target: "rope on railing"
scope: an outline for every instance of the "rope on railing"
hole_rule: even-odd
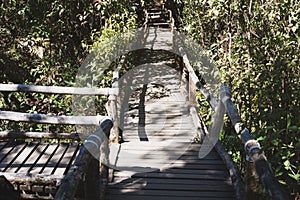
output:
[[[79,155],[76,158],[75,162],[69,170],[63,179],[55,196],[55,200],[65,200],[74,199],[77,190],[80,182],[84,181],[85,185],[85,199],[98,199],[100,195],[100,178],[99,167],[100,151],[100,147],[103,142],[106,138],[110,131],[113,125],[112,119],[106,117],[100,124],[100,128],[95,132],[88,137],[80,151]]]

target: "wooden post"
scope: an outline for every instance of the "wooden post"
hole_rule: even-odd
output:
[[[249,157],[249,160],[254,163],[255,171],[259,177],[260,180],[263,185],[268,193],[271,199],[278,200],[284,200],[289,199],[287,195],[284,191],[282,187],[278,182],[273,173],[269,163],[266,158],[264,154],[261,150],[259,143],[254,139],[250,135],[249,131],[243,124],[236,108],[231,100],[230,91],[229,86],[223,85],[220,90],[220,97],[225,107],[234,127],[236,131],[240,136],[246,152]]]
[[[104,199],[105,198],[107,185],[109,181],[109,155],[110,151],[109,146],[109,140],[106,140],[101,144],[100,153],[101,151],[101,157],[100,174],[100,184],[101,184],[99,189],[100,191],[100,199]],[[107,138],[109,139],[110,137],[110,132],[106,132],[108,133],[105,133],[106,137]]]
[[[110,136],[109,140],[114,143],[115,142],[120,142],[122,141],[122,137],[119,130],[119,123],[117,107],[117,96],[115,95],[110,95],[109,98],[108,102],[106,107],[108,112],[109,116],[111,116],[114,122],[113,128],[111,130]]]
[[[190,102],[191,106],[195,106],[197,105],[196,94],[196,84],[193,80],[192,75],[191,77],[191,73],[189,73],[189,87],[188,85],[189,89],[189,104]]]
[[[95,200],[100,199],[100,184],[99,163],[99,159],[92,157],[86,173],[85,178],[84,187],[85,195],[85,199],[88,200]],[[97,156],[100,157],[100,154]]]

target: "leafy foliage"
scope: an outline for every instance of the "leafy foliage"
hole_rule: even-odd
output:
[[[110,0],[96,1],[92,0],[82,1],[61,1],[57,0],[35,1],[28,1],[22,0],[18,1],[13,0],[0,2],[1,23],[0,30],[0,83],[22,83],[38,85],[49,85],[70,86],[74,85],[76,75],[82,62],[92,49],[94,43],[105,39],[116,33],[125,31],[138,25],[135,9],[136,2],[132,1],[121,2],[116,0]],[[15,93],[1,93],[0,100],[1,109],[7,109],[11,110],[35,113],[44,113],[56,115],[71,115],[72,111],[71,107],[72,101],[72,97],[67,95],[54,95]],[[34,127],[24,124],[17,126],[13,123],[0,122],[6,125],[1,127],[2,129],[9,128],[24,130],[29,130],[35,128],[35,130],[56,131],[64,131],[61,127],[56,128],[42,125],[35,125],[40,127]],[[97,112],[101,114],[104,112],[103,105],[106,99],[96,96]]]

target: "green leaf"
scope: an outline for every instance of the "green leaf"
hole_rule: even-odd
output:
[[[283,163],[284,165],[286,170],[288,170],[290,167],[290,162],[291,161],[287,160]]]
[[[299,181],[300,179],[300,174],[294,174],[296,175],[290,174],[288,174],[289,176],[297,181]]]

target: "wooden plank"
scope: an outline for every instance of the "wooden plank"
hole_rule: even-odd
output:
[[[0,111],[0,119],[4,120],[8,120],[20,122],[20,121],[25,122],[41,123],[58,124],[63,124],[82,125],[99,125],[99,122],[103,120],[106,116],[54,116],[42,114],[33,114],[16,112],[8,111]]]
[[[131,152],[137,151],[138,152],[141,154],[145,154],[149,152],[147,151],[151,151],[151,154],[154,155],[161,155],[162,153],[167,154],[174,154],[181,155],[185,157],[189,156],[192,157],[192,156],[196,159],[198,159],[198,154],[199,150],[197,151],[190,151],[180,148],[182,149],[178,148],[169,149],[166,147],[167,148],[162,148],[154,149],[153,147],[149,148],[143,148],[133,147],[129,145],[127,146],[122,148],[123,150],[127,150]],[[205,159],[218,159],[220,158],[218,154],[215,152],[213,153],[209,152],[206,157],[202,158]]]
[[[206,185],[217,185],[215,184],[223,185],[226,187],[231,186],[231,180],[207,180],[183,179],[179,179],[173,178],[175,179],[163,178],[131,178],[115,177],[114,182],[109,184],[113,186],[117,184],[133,183],[137,182],[137,183],[141,182],[149,184],[172,184],[176,185],[180,184],[189,185],[199,185],[197,186]]]
[[[35,163],[38,162],[39,158],[43,155],[44,152],[50,144],[40,143],[39,143],[37,147],[35,149],[29,156],[26,161],[22,166],[17,172],[18,173],[29,173],[30,169],[34,167]]]
[[[125,150],[120,152],[119,157],[125,156],[124,157],[124,159],[118,161],[118,164],[123,163],[125,164],[136,163],[137,166],[139,163],[143,163],[143,161],[147,162],[160,163],[165,163],[163,162],[170,163],[176,163],[174,164],[181,163],[189,163],[191,162],[195,164],[205,164],[224,165],[223,161],[218,159],[202,159],[194,158],[188,159],[184,157],[181,156],[181,154],[169,153],[168,152],[159,154],[151,154],[151,152],[144,154],[139,153],[139,151],[132,151],[130,152]],[[148,161],[151,160],[153,161]]]
[[[152,133],[151,137],[152,136],[161,137],[168,137],[172,139],[173,136],[177,136],[179,137],[185,135],[183,136],[189,135],[193,135],[189,132],[195,132],[195,130],[191,130],[193,129],[189,130],[156,130],[158,131],[152,130],[154,131],[149,130],[148,132]],[[124,133],[124,136],[130,137],[138,135],[136,134],[138,133],[131,131],[133,132],[129,132],[127,129]]]
[[[62,176],[52,175],[35,174],[21,173],[16,173],[0,172],[0,176],[5,176],[7,180],[8,180],[13,183],[25,183],[23,182],[30,183],[41,183],[41,182],[45,184],[52,184],[56,185],[63,177]]]
[[[0,164],[1,162],[9,153],[14,147],[16,144],[11,143],[7,142],[2,148],[0,152]]]
[[[156,183],[149,183],[146,178],[145,180],[141,180],[138,182],[127,182],[110,185],[111,190],[112,189],[120,189],[124,188],[129,189],[135,189],[140,190],[138,189],[149,190],[164,190],[185,191],[206,191],[221,192],[219,191],[233,192],[233,187],[230,185],[222,184],[222,182],[214,182],[216,183],[212,185],[204,184],[200,185],[194,184],[196,185],[186,184],[172,184],[162,183],[164,184]]]
[[[209,175],[213,175],[220,176],[229,177],[229,174],[227,170],[222,170],[206,169],[207,170],[188,169],[182,168],[184,169],[176,169],[170,168],[172,169],[166,169],[161,173],[165,173],[180,174],[190,174]]]
[[[90,88],[84,87],[86,88],[80,87],[71,87],[51,86],[43,86],[35,85],[15,84],[0,84],[0,91],[11,92],[34,92],[41,93],[62,94],[83,95],[112,95],[112,94],[116,95],[118,94],[117,90],[116,90],[112,88]]]
[[[30,173],[37,174],[42,173],[43,170],[46,166],[54,154],[56,150],[59,146],[59,144],[48,144],[42,153],[39,152],[35,152],[38,159],[37,160],[34,164],[29,170]]]
[[[6,171],[7,172],[14,172],[16,173],[24,164],[30,156],[34,151],[35,149],[38,145],[38,143],[29,143],[26,147],[16,158]]]
[[[202,197],[204,196],[196,197],[177,196],[154,196],[156,197],[149,195],[138,195],[130,194],[132,195],[116,194],[109,194],[109,196],[108,200],[121,200],[119,199],[126,200],[154,200],[152,199],[159,200],[196,200],[200,200],[198,199],[205,200],[231,200],[235,198],[231,197]]]
[[[182,174],[164,173],[158,173],[152,172],[154,173],[141,173],[135,174],[131,177],[138,178],[168,178],[173,179],[171,178],[182,179],[196,179],[215,180],[227,180],[230,178],[225,174],[221,176],[220,175],[216,176],[214,175],[200,174]]]
[[[28,143],[22,143],[20,144],[16,144],[11,151],[9,151],[5,158],[1,161],[0,165],[0,169],[2,172],[6,171],[6,170],[14,161],[18,156],[18,155],[22,153],[22,151],[26,148],[27,144]]]
[[[147,135],[148,140],[146,141],[142,141],[140,142],[144,142],[139,145],[143,145],[143,143],[149,142],[154,145],[155,145],[156,142],[165,142],[167,145],[167,142],[172,143],[180,143],[187,144],[192,141],[192,137],[191,137],[188,135],[184,135],[180,136],[176,135],[164,136],[156,136],[151,134],[150,133],[148,137]],[[145,137],[146,136],[141,136],[141,137],[137,136],[124,136],[124,138],[125,142],[140,141],[139,139],[142,137]],[[183,148],[187,145],[183,145],[182,148]]]
[[[4,147],[5,149],[5,147],[8,143],[9,142],[4,142],[0,141],[0,153]],[[1,162],[1,158],[0,160]]]
[[[85,139],[87,138],[86,134],[74,133],[58,133],[40,132],[25,132],[7,131],[0,131],[0,138],[3,139],[18,139],[22,138],[23,139],[30,138],[41,139],[45,138],[52,139],[72,139],[74,140]],[[0,152],[2,147],[2,142],[0,145]]]
[[[157,130],[190,130],[194,128],[194,127],[195,126],[190,123],[187,124],[183,123],[175,123],[169,122],[171,123],[152,123],[146,124],[145,128]],[[130,123],[132,124],[125,125],[124,127],[120,127],[124,130],[127,131],[127,130],[134,131],[138,130],[138,124]]]
[[[68,144],[62,143],[63,144],[58,144],[58,148],[55,149],[55,151],[53,151],[53,155],[51,156],[47,162],[47,163],[43,169],[42,174],[53,174],[57,166],[64,156],[68,148]]]
[[[71,161],[74,156],[74,154],[77,154],[77,150],[79,145],[77,144],[69,144],[66,151],[65,152],[62,158],[56,168],[54,172],[54,174],[58,175],[62,175],[65,174]]]
[[[150,126],[151,125],[161,126],[164,125],[170,125],[174,126],[175,125],[179,126],[184,124],[189,125],[193,125],[189,127],[191,128],[189,129],[195,129],[191,120],[182,118],[183,119],[178,118],[180,119],[173,118],[175,119],[168,119],[163,117],[161,118],[151,117],[147,117],[143,120],[145,120],[142,124]],[[128,119],[128,118],[124,120],[124,127],[137,127],[140,123],[139,122],[140,118],[138,116],[133,118]]]
[[[113,194],[132,195],[141,195],[141,199],[143,199],[142,195],[148,195],[153,197],[153,199],[156,199],[156,196],[167,196],[172,197],[170,196],[181,197],[187,199],[190,197],[215,197],[222,198],[220,197],[230,198],[234,199],[234,195],[232,191],[227,191],[229,192],[223,191],[219,192],[213,191],[188,191],[184,191],[164,190],[141,190],[129,189],[125,188],[127,189],[120,189],[122,190],[114,189],[110,189],[108,193]]]
[[[205,169],[220,170],[227,170],[227,167],[226,169],[225,165],[206,164],[199,164],[183,163],[179,164],[177,162],[176,164],[172,164],[172,168],[177,169],[175,168],[181,169],[183,167],[186,169],[190,169],[201,170]]]

